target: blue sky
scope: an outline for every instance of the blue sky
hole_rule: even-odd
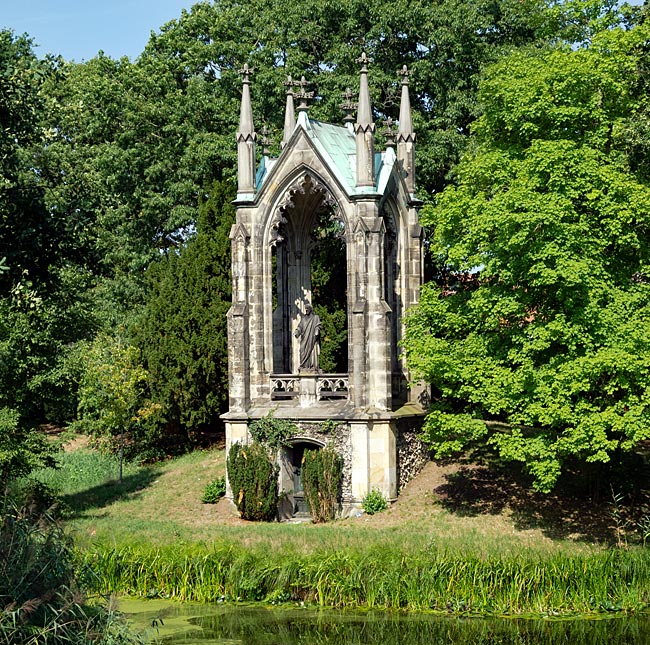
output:
[[[10,28],[18,35],[26,33],[33,38],[38,56],[43,56],[48,53],[60,54],[65,59],[80,62],[94,57],[100,49],[115,59],[125,55],[134,58],[142,52],[152,31],[158,31],[163,24],[180,16],[183,8],[190,9],[195,0],[0,0],[0,28]]]

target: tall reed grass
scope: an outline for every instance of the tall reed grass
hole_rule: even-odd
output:
[[[379,547],[299,553],[287,548],[274,551],[232,543],[219,543],[209,547],[179,545],[163,548],[99,547],[80,556],[95,572],[101,582],[101,592],[118,592],[147,597],[163,596],[185,601],[214,602],[222,600],[249,601],[302,601],[330,607],[358,607],[440,611],[456,613],[496,614],[563,614],[643,610],[650,604],[650,556],[647,550],[611,550],[588,554],[555,554],[544,556],[529,553],[515,556],[469,556],[447,550],[427,549],[409,553]]]

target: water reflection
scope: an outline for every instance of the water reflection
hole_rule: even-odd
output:
[[[172,645],[215,645],[219,644],[258,645],[376,645],[455,645],[640,645],[650,643],[650,616],[622,617],[602,619],[542,620],[499,618],[469,618],[427,615],[403,615],[380,612],[365,613],[329,610],[321,611],[301,608],[287,609],[233,606],[203,607],[178,606],[167,613],[165,620],[178,620],[180,612],[187,611],[186,627],[193,630],[169,635],[153,633],[154,641]]]

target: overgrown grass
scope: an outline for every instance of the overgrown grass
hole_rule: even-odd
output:
[[[488,614],[541,614],[550,615],[645,610],[649,603],[650,558],[645,550],[609,550],[587,555],[556,554],[545,557],[529,553],[516,556],[469,557],[462,553],[432,548],[415,552],[375,545],[364,549],[324,550],[302,553],[290,548],[272,550],[221,542],[208,547],[174,545],[167,548],[98,548],[81,556],[98,575],[103,585],[102,592],[118,592],[147,597],[167,597],[185,601],[214,602],[221,600],[252,601],[303,601],[321,606],[381,608]]]

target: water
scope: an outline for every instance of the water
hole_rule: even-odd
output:
[[[156,644],[175,645],[428,645],[644,645],[650,642],[650,615],[561,619],[486,618],[394,613],[326,610],[298,607],[262,607],[258,606],[173,604],[169,602],[128,600],[120,602],[120,608],[129,615],[135,628]]]

